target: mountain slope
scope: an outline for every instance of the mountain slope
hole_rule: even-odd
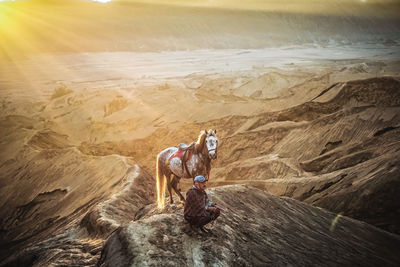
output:
[[[100,266],[154,265],[173,266],[194,266],[198,265],[211,266],[249,266],[270,264],[276,266],[296,265],[319,266],[353,265],[374,266],[380,265],[395,266],[400,262],[400,258],[396,252],[400,242],[399,237],[346,217],[327,212],[291,199],[275,197],[255,188],[240,186],[228,186],[218,188],[209,192],[213,200],[226,209],[212,226],[212,234],[199,234],[192,230],[183,220],[182,209],[171,213],[154,214],[150,211],[149,215],[118,229],[110,237],[104,247],[100,261]]]

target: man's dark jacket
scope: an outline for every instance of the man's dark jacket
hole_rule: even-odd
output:
[[[206,205],[208,202],[208,198],[206,192],[203,190],[194,187],[190,189],[189,189],[186,195],[186,198],[184,212],[185,218],[192,217],[198,217],[207,216],[206,209]]]

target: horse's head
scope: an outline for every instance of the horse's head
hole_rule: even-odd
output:
[[[218,139],[216,134],[217,132],[217,130],[208,130],[210,131],[205,130],[205,145],[208,152],[208,155],[210,159],[216,159],[217,157]]]

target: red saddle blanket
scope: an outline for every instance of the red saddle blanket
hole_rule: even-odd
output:
[[[178,150],[178,151],[171,155],[168,159],[167,164],[169,164],[170,160],[174,158],[174,157],[178,157],[182,160],[184,153],[184,151],[179,149]],[[192,156],[193,152],[192,154],[192,151],[189,151],[189,154],[187,160],[190,160]]]

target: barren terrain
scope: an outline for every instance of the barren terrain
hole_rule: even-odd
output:
[[[91,9],[79,9],[55,0],[31,10],[33,17],[43,17],[55,23],[36,34],[41,20],[33,20],[23,27],[29,48],[21,46],[1,50],[0,71],[0,255],[0,266],[127,266],[136,265],[207,266],[301,265],[314,266],[328,265],[399,266],[400,205],[397,196],[400,186],[400,59],[398,18],[377,16],[368,19],[364,16],[311,15],[183,7],[166,16],[164,4],[150,9],[146,4],[129,5],[120,1],[106,8],[90,3],[81,3]],[[183,221],[181,204],[169,205],[162,211],[155,208],[155,158],[166,147],[194,141],[203,129],[217,129],[219,138],[218,159],[213,161],[208,193],[226,210],[211,227],[212,234],[206,235],[193,231]],[[16,35],[8,35],[0,27],[0,35],[10,46]],[[184,193],[192,184],[191,179],[180,181]],[[24,7],[22,2],[6,4]],[[361,7],[368,15],[371,10]],[[280,31],[283,20],[286,26]]]

